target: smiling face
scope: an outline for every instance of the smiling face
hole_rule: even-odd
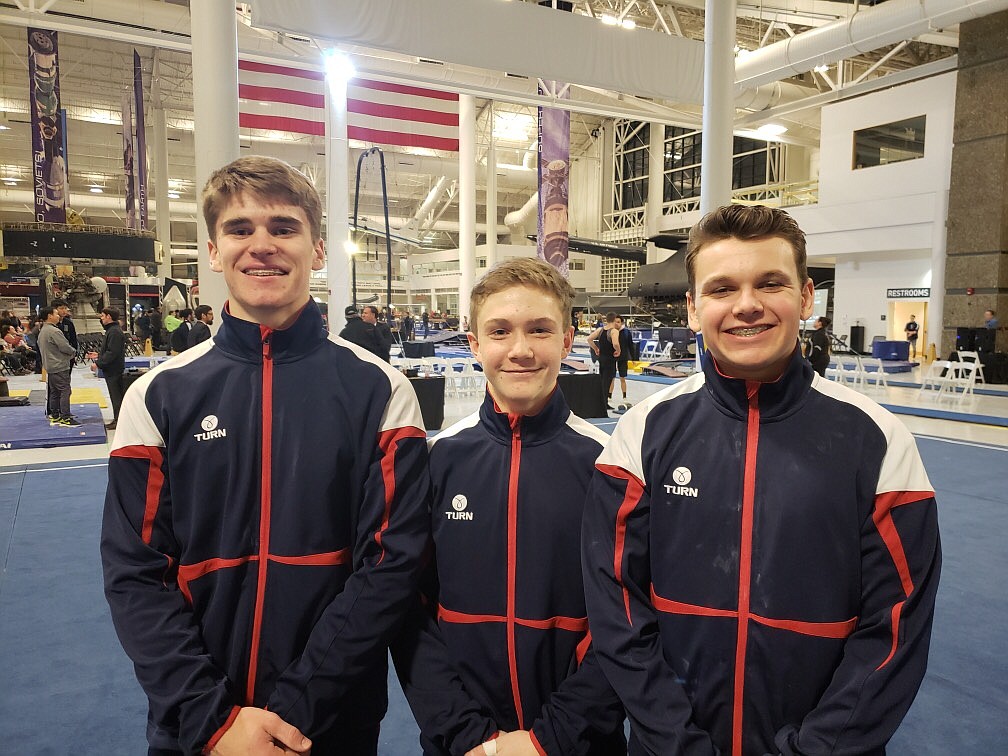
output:
[[[796,346],[800,320],[811,316],[813,304],[813,285],[811,280],[799,281],[793,250],[788,242],[778,236],[750,241],[729,238],[710,243],[702,248],[695,260],[695,290],[687,292],[687,305],[690,328],[702,332],[705,346],[713,355],[721,372],[729,377],[766,382],[776,380],[783,372]]]
[[[209,247],[211,269],[224,274],[229,293],[229,310],[234,316],[272,328],[285,328],[292,323],[309,299],[310,271],[323,269],[325,262],[324,246],[321,239],[313,240],[305,212],[299,207],[281,204],[268,204],[249,194],[239,194],[219,215]]]
[[[479,321],[468,335],[469,344],[482,366],[488,382],[488,390],[500,409],[510,414],[535,415],[544,407],[555,388],[561,361],[570,351],[573,341],[573,327],[564,328],[560,303],[552,296],[537,288],[516,284],[488,296],[478,309]]]

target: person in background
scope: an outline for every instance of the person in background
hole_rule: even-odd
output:
[[[630,329],[625,326],[623,318],[617,315],[614,319],[613,326],[616,332],[618,348],[614,352],[616,371],[620,380],[621,396],[625,404],[627,397],[627,377],[629,370],[628,362],[634,358],[634,351],[635,347]],[[613,395],[614,385],[610,385],[608,392],[609,397]],[[615,383],[615,374],[612,382]]]
[[[701,371],[635,405],[620,420],[598,461],[585,512],[582,540],[586,600],[595,649],[609,679],[626,707],[633,737],[648,754],[881,754],[911,705],[925,673],[941,560],[936,500],[912,435],[900,420],[862,394],[816,375],[798,348],[799,323],[813,312],[813,283],[807,274],[805,235],[787,212],[763,206],[728,205],[709,212],[691,229],[685,257],[689,327],[703,333],[706,350]]]
[[[468,753],[473,756],[491,752],[529,756],[613,756],[626,753],[623,709],[596,660],[583,601],[579,538],[585,495],[605,434],[572,413],[556,383],[562,361],[571,350],[574,332],[569,317],[573,289],[554,267],[537,259],[517,258],[493,267],[472,290],[470,310],[474,329],[467,338],[487,377],[487,391],[480,409],[430,441],[434,553],[421,601],[392,649],[396,669],[420,727],[423,752],[428,756]]]
[[[75,349],[75,356],[80,347],[75,327],[68,302],[64,299],[58,298],[53,300],[51,304],[57,311],[60,317],[58,327],[64,335],[67,341]],[[77,360],[73,358],[71,358],[71,369]]]
[[[359,346],[380,357],[380,346],[377,333],[374,324],[363,319],[355,306],[350,305],[345,308],[344,315],[347,323],[340,332],[339,337]]]
[[[365,323],[367,323],[374,327],[375,343],[376,349],[374,353],[386,362],[390,362],[390,352],[393,341],[393,336],[389,327],[379,316],[379,311],[377,307],[373,305],[365,305],[362,310],[361,315],[361,320]]]
[[[915,314],[911,314],[908,321],[905,326],[905,333],[906,339],[909,345],[909,355],[912,360],[916,357],[916,345],[918,338],[919,330],[919,326],[916,320]]]
[[[214,323],[214,313],[212,309],[209,305],[201,304],[194,310],[194,321],[188,335],[188,341],[187,346],[190,348],[202,342],[211,338],[210,326]]]
[[[113,420],[104,427],[108,429],[116,429],[124,391],[123,376],[125,369],[125,337],[119,322],[119,311],[108,306],[101,311],[100,320],[105,330],[99,352],[89,352],[87,358],[96,361],[90,366],[93,372],[101,369],[107,386],[113,411]]]
[[[406,310],[402,319],[402,329],[403,333],[402,338],[403,341],[410,341],[414,339],[415,318],[410,310]]]
[[[429,332],[430,316],[427,310],[424,310],[421,315],[421,321],[423,326],[424,334],[424,339],[427,339]]]
[[[326,335],[320,311],[309,292],[310,274],[325,267],[321,200],[308,178],[282,161],[264,157],[243,157],[212,173],[201,195],[212,271],[223,274],[229,294],[213,341],[165,362],[135,381],[126,393],[110,456],[101,546],[106,595],[116,631],[148,699],[147,734],[151,754],[328,754],[374,756],[387,703],[387,647],[415,596],[429,533],[427,452],[419,405],[406,377],[357,347]]]
[[[179,323],[171,332],[170,340],[171,346],[171,350],[173,354],[180,354],[188,348],[189,344],[188,340],[193,316],[193,310],[189,308],[184,308],[178,312]]]
[[[619,348],[618,333],[615,329],[616,312],[608,312],[605,316],[604,325],[597,328],[588,337],[588,344],[593,353],[597,356],[599,367],[599,372],[602,377],[602,389],[604,393],[608,409],[613,409],[611,402],[614,381],[617,369],[616,364],[616,358]]]
[[[824,377],[830,361],[831,348],[828,330],[831,321],[828,317],[822,316],[816,319],[813,332],[809,335],[809,343],[810,351],[807,356],[815,372]]]
[[[44,368],[47,373],[47,412],[50,424],[76,428],[82,425],[76,418],[71,415],[70,404],[72,363],[77,351],[69,342],[60,326],[62,319],[58,309],[50,306],[42,309],[39,315],[43,322],[39,337],[39,350]]]
[[[997,329],[999,324],[994,309],[987,309],[984,313],[984,324],[987,329]]]
[[[165,334],[164,325],[160,303],[152,308],[149,314],[149,320],[151,332],[152,346],[153,350],[158,351],[164,347],[165,339]]]

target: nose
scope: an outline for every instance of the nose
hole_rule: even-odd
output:
[[[247,243],[249,252],[267,254],[275,252],[276,248],[274,240],[268,229],[264,227],[257,227],[254,231],[248,238]]]
[[[511,347],[509,351],[509,358],[516,360],[522,359],[526,359],[532,356],[531,343],[524,333],[520,332],[516,332],[512,340]]]
[[[757,316],[762,314],[763,310],[762,302],[758,290],[750,286],[745,286],[740,288],[733,307],[733,313],[736,317]]]

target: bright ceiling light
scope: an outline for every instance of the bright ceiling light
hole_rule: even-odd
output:
[[[102,194],[104,190],[101,186],[93,185],[89,187],[89,191],[92,193],[98,194]]]
[[[788,131],[788,127],[775,123],[768,123],[762,125],[756,129],[757,133],[764,137],[774,137],[779,136]]]
[[[610,14],[603,14],[600,16],[600,20],[603,24],[615,26],[620,23],[619,19],[615,16]]]
[[[17,180],[13,178],[4,178],[3,183],[8,186],[14,186],[17,184]]]
[[[817,73],[823,74],[827,72],[829,68],[826,64],[819,64],[812,69]]]
[[[1,123],[0,124],[0,130],[10,130],[10,128],[7,124]]]
[[[343,246],[345,251],[348,256],[352,256],[360,253],[360,249],[358,245],[352,240],[349,239],[344,242]]]
[[[636,26],[636,22],[632,19],[626,18],[619,23],[625,29],[634,29]]]
[[[504,112],[495,114],[494,120],[493,135],[496,140],[523,143],[527,143],[534,124],[534,118],[530,114],[518,112]]]
[[[337,49],[333,48],[324,53],[324,63],[326,75],[335,82],[340,82],[345,83],[352,79],[356,74],[356,69],[348,55]]]
[[[179,199],[181,195],[177,192],[173,191],[169,191],[166,196],[170,199]]]

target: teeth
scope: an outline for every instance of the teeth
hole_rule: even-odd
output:
[[[274,270],[250,270],[246,271],[246,275],[256,276],[260,277],[284,275],[282,271]]]
[[[738,328],[730,329],[730,333],[734,335],[747,337],[756,335],[766,330],[766,327],[753,327],[751,328]]]

